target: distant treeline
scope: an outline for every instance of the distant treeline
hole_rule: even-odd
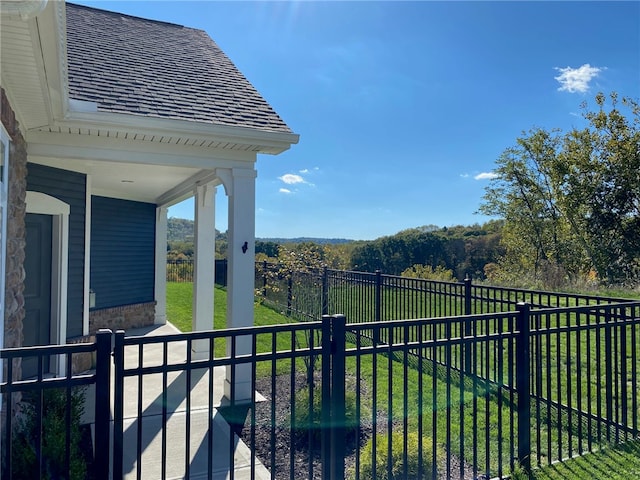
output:
[[[470,274],[475,278],[485,278],[485,265],[495,263],[504,252],[500,244],[502,221],[493,221],[480,225],[446,227],[426,226],[404,230],[395,234],[368,241],[352,241],[341,239],[298,238],[289,240],[284,238],[256,240],[256,259],[276,261],[288,252],[297,252],[303,259],[308,258],[311,263],[316,264],[318,260],[330,268],[372,272],[379,270],[388,274],[398,275],[414,265],[423,265],[450,270],[456,278],[461,279]],[[193,221],[171,218],[168,224],[168,250],[170,259],[189,258],[193,257]],[[226,233],[216,232],[216,258],[226,258]]]
[[[484,278],[485,266],[498,260],[503,251],[500,245],[501,229],[501,222],[492,222],[484,225],[462,226],[438,228],[426,227],[404,230],[392,236],[384,237],[356,246],[351,256],[351,269],[370,272],[379,270],[388,274],[398,275],[413,265],[428,265],[434,268],[441,267],[451,270],[456,278],[462,279],[468,274],[476,278]]]

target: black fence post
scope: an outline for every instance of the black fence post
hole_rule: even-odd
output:
[[[345,442],[345,426],[346,422],[345,401],[345,378],[346,362],[345,349],[346,345],[345,334],[346,319],[344,315],[334,315],[332,318],[332,366],[331,391],[332,439],[331,443],[332,449],[331,455],[332,461],[331,476],[331,480],[343,480],[345,477],[345,468],[344,464],[346,447]]]
[[[267,274],[268,264],[266,260],[263,262],[262,277],[262,288],[263,298],[267,299]]]
[[[345,402],[345,381],[346,363],[345,348],[346,344],[345,333],[346,317],[342,315],[323,315],[322,320],[322,388],[321,417],[321,457],[322,479],[327,480],[341,480],[345,478],[345,425],[346,421]]]
[[[294,273],[295,272],[291,271],[287,282],[287,317],[291,316],[292,304],[293,296],[292,292],[293,286],[293,277]]]
[[[603,360],[605,365],[605,389],[606,393],[605,398],[606,405],[605,406],[606,426],[606,438],[609,443],[611,440],[611,425],[614,424],[613,406],[614,398],[614,386],[613,363],[619,361],[614,356],[612,337],[613,321],[611,309],[606,309],[605,314],[605,327],[604,331],[605,351],[605,355]]]
[[[374,322],[381,322],[382,312],[382,284],[381,271],[376,269],[375,274],[375,281],[374,304]],[[380,342],[380,329],[376,328],[373,331],[373,344],[377,346]]]
[[[382,292],[382,288],[381,271],[376,269],[375,276],[376,274],[375,281],[375,322],[381,322]]]
[[[96,377],[95,420],[95,453],[94,470],[96,480],[109,480],[110,436],[110,423],[111,357],[112,331],[107,329],[100,329],[96,335]]]
[[[329,311],[329,302],[328,279],[328,268],[324,266],[322,274],[322,302],[321,315],[328,315]]]
[[[624,427],[629,427],[628,416],[628,387],[629,381],[627,369],[627,322],[626,307],[616,308],[617,313],[616,317],[622,322],[619,330],[620,334],[620,353],[619,357],[620,361],[620,373],[621,383],[620,381],[621,393],[620,397],[622,405],[621,410],[622,417],[621,420]],[[625,429],[624,434],[624,441],[628,440],[628,430]]]
[[[467,276],[464,280],[464,315],[472,315],[472,280],[470,276]],[[471,329],[469,327],[469,334]]]
[[[112,470],[113,480],[123,480],[123,439],[124,433],[123,429],[124,411],[124,342],[125,332],[122,330],[118,330],[115,335],[114,350],[114,412],[113,435],[113,461]]]
[[[464,280],[464,316],[472,315],[472,279],[468,274]],[[461,347],[465,349],[464,356],[464,369],[465,373],[470,374],[472,371],[472,351],[470,343],[463,343]],[[470,337],[472,334],[472,323],[466,319],[463,322],[464,337]]]
[[[530,305],[526,303],[518,303],[517,308],[518,312],[517,323],[516,351],[515,355],[517,403],[517,420],[518,456],[518,461],[521,466],[526,472],[530,472],[531,468],[531,444],[530,433],[531,429],[530,406],[530,345],[529,341],[530,333]]]
[[[322,338],[321,342],[322,358],[322,365],[321,372],[322,376],[321,407],[321,470],[323,480],[330,480],[331,476],[331,442],[332,438],[330,426],[331,422],[331,413],[330,409],[331,399],[331,352],[332,348],[331,327],[332,318],[325,314],[322,318]]]

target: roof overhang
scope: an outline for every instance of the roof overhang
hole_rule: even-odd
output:
[[[1,15],[2,70],[0,83],[5,90],[15,112],[26,141],[29,161],[86,173],[92,177],[93,191],[97,194],[156,203],[169,204],[186,197],[196,184],[205,181],[216,183],[214,170],[222,168],[253,168],[258,154],[279,154],[298,142],[299,136],[295,134],[182,120],[97,111],[95,103],[70,100],[67,77],[65,5],[63,1],[50,1],[38,15],[29,19],[19,15]]]

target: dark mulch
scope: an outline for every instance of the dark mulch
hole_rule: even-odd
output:
[[[321,479],[320,445],[312,441],[313,445],[309,448],[308,437],[290,429],[291,395],[292,391],[290,375],[280,375],[272,382],[271,378],[261,378],[256,380],[256,388],[268,401],[256,403],[255,412],[255,428],[252,433],[251,425],[250,411],[239,409],[234,412],[229,409],[221,409],[221,412],[230,423],[235,423],[235,430],[246,444],[256,452],[257,457],[270,471],[275,467],[277,478],[308,479]],[[364,444],[371,434],[371,426],[361,426],[358,439],[354,434],[347,438],[345,466],[348,468],[355,463],[355,451]],[[295,377],[295,389],[299,390],[307,385],[306,376],[301,374]],[[315,394],[320,395],[319,388]],[[271,445],[276,445],[272,450]]]
[[[291,401],[291,377],[287,375],[276,376],[274,383],[271,378],[261,378],[256,380],[256,388],[268,401],[255,404],[255,433],[252,439],[250,411],[247,407],[234,410],[228,408],[220,410],[243,441],[254,450],[258,458],[268,470],[276,469],[276,478],[289,478],[297,480],[321,479],[320,444],[311,450],[307,448],[308,443],[289,429]],[[366,424],[361,426],[358,438],[354,435],[347,439],[345,465],[347,474],[354,467],[357,450],[364,445],[372,433],[372,424]],[[456,456],[452,456],[450,465],[452,477],[458,479],[460,464]],[[378,433],[386,432],[386,416],[379,412],[377,420]],[[297,375],[295,379],[295,389],[298,390],[307,385],[305,375]],[[464,479],[474,479],[472,469],[465,465],[464,470]],[[438,478],[446,478],[445,474]],[[272,422],[276,428],[271,428]],[[276,448],[271,448],[272,443]],[[446,470],[441,468],[441,472]]]

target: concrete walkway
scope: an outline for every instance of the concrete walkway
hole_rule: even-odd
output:
[[[234,478],[242,480],[251,478],[251,450],[230,429],[228,424],[216,408],[226,404],[223,387],[225,371],[224,367],[215,367],[213,373],[213,409],[211,413],[211,432],[209,428],[209,373],[207,369],[192,371],[190,391],[190,419],[187,414],[187,372],[172,372],[168,374],[166,394],[167,419],[164,425],[162,415],[162,374],[145,375],[140,392],[137,377],[125,377],[123,470],[125,479],[162,479],[162,466],[165,462],[166,478],[171,479],[185,478],[196,479],[207,478],[209,434],[212,436],[212,471],[214,480],[230,479],[230,469],[234,468]],[[179,332],[172,324],[129,330],[127,336],[169,335]],[[144,345],[143,366],[163,365],[163,350],[161,345]],[[167,351],[169,363],[183,363],[186,358],[186,342],[171,342]],[[125,369],[138,367],[138,347],[126,347],[125,352]],[[255,458],[255,479],[270,479],[270,472]],[[162,436],[163,426],[166,433],[166,459],[162,455]],[[140,466],[137,461],[138,447],[142,452]],[[265,400],[256,391],[256,401]],[[189,459],[185,457],[189,445]]]

